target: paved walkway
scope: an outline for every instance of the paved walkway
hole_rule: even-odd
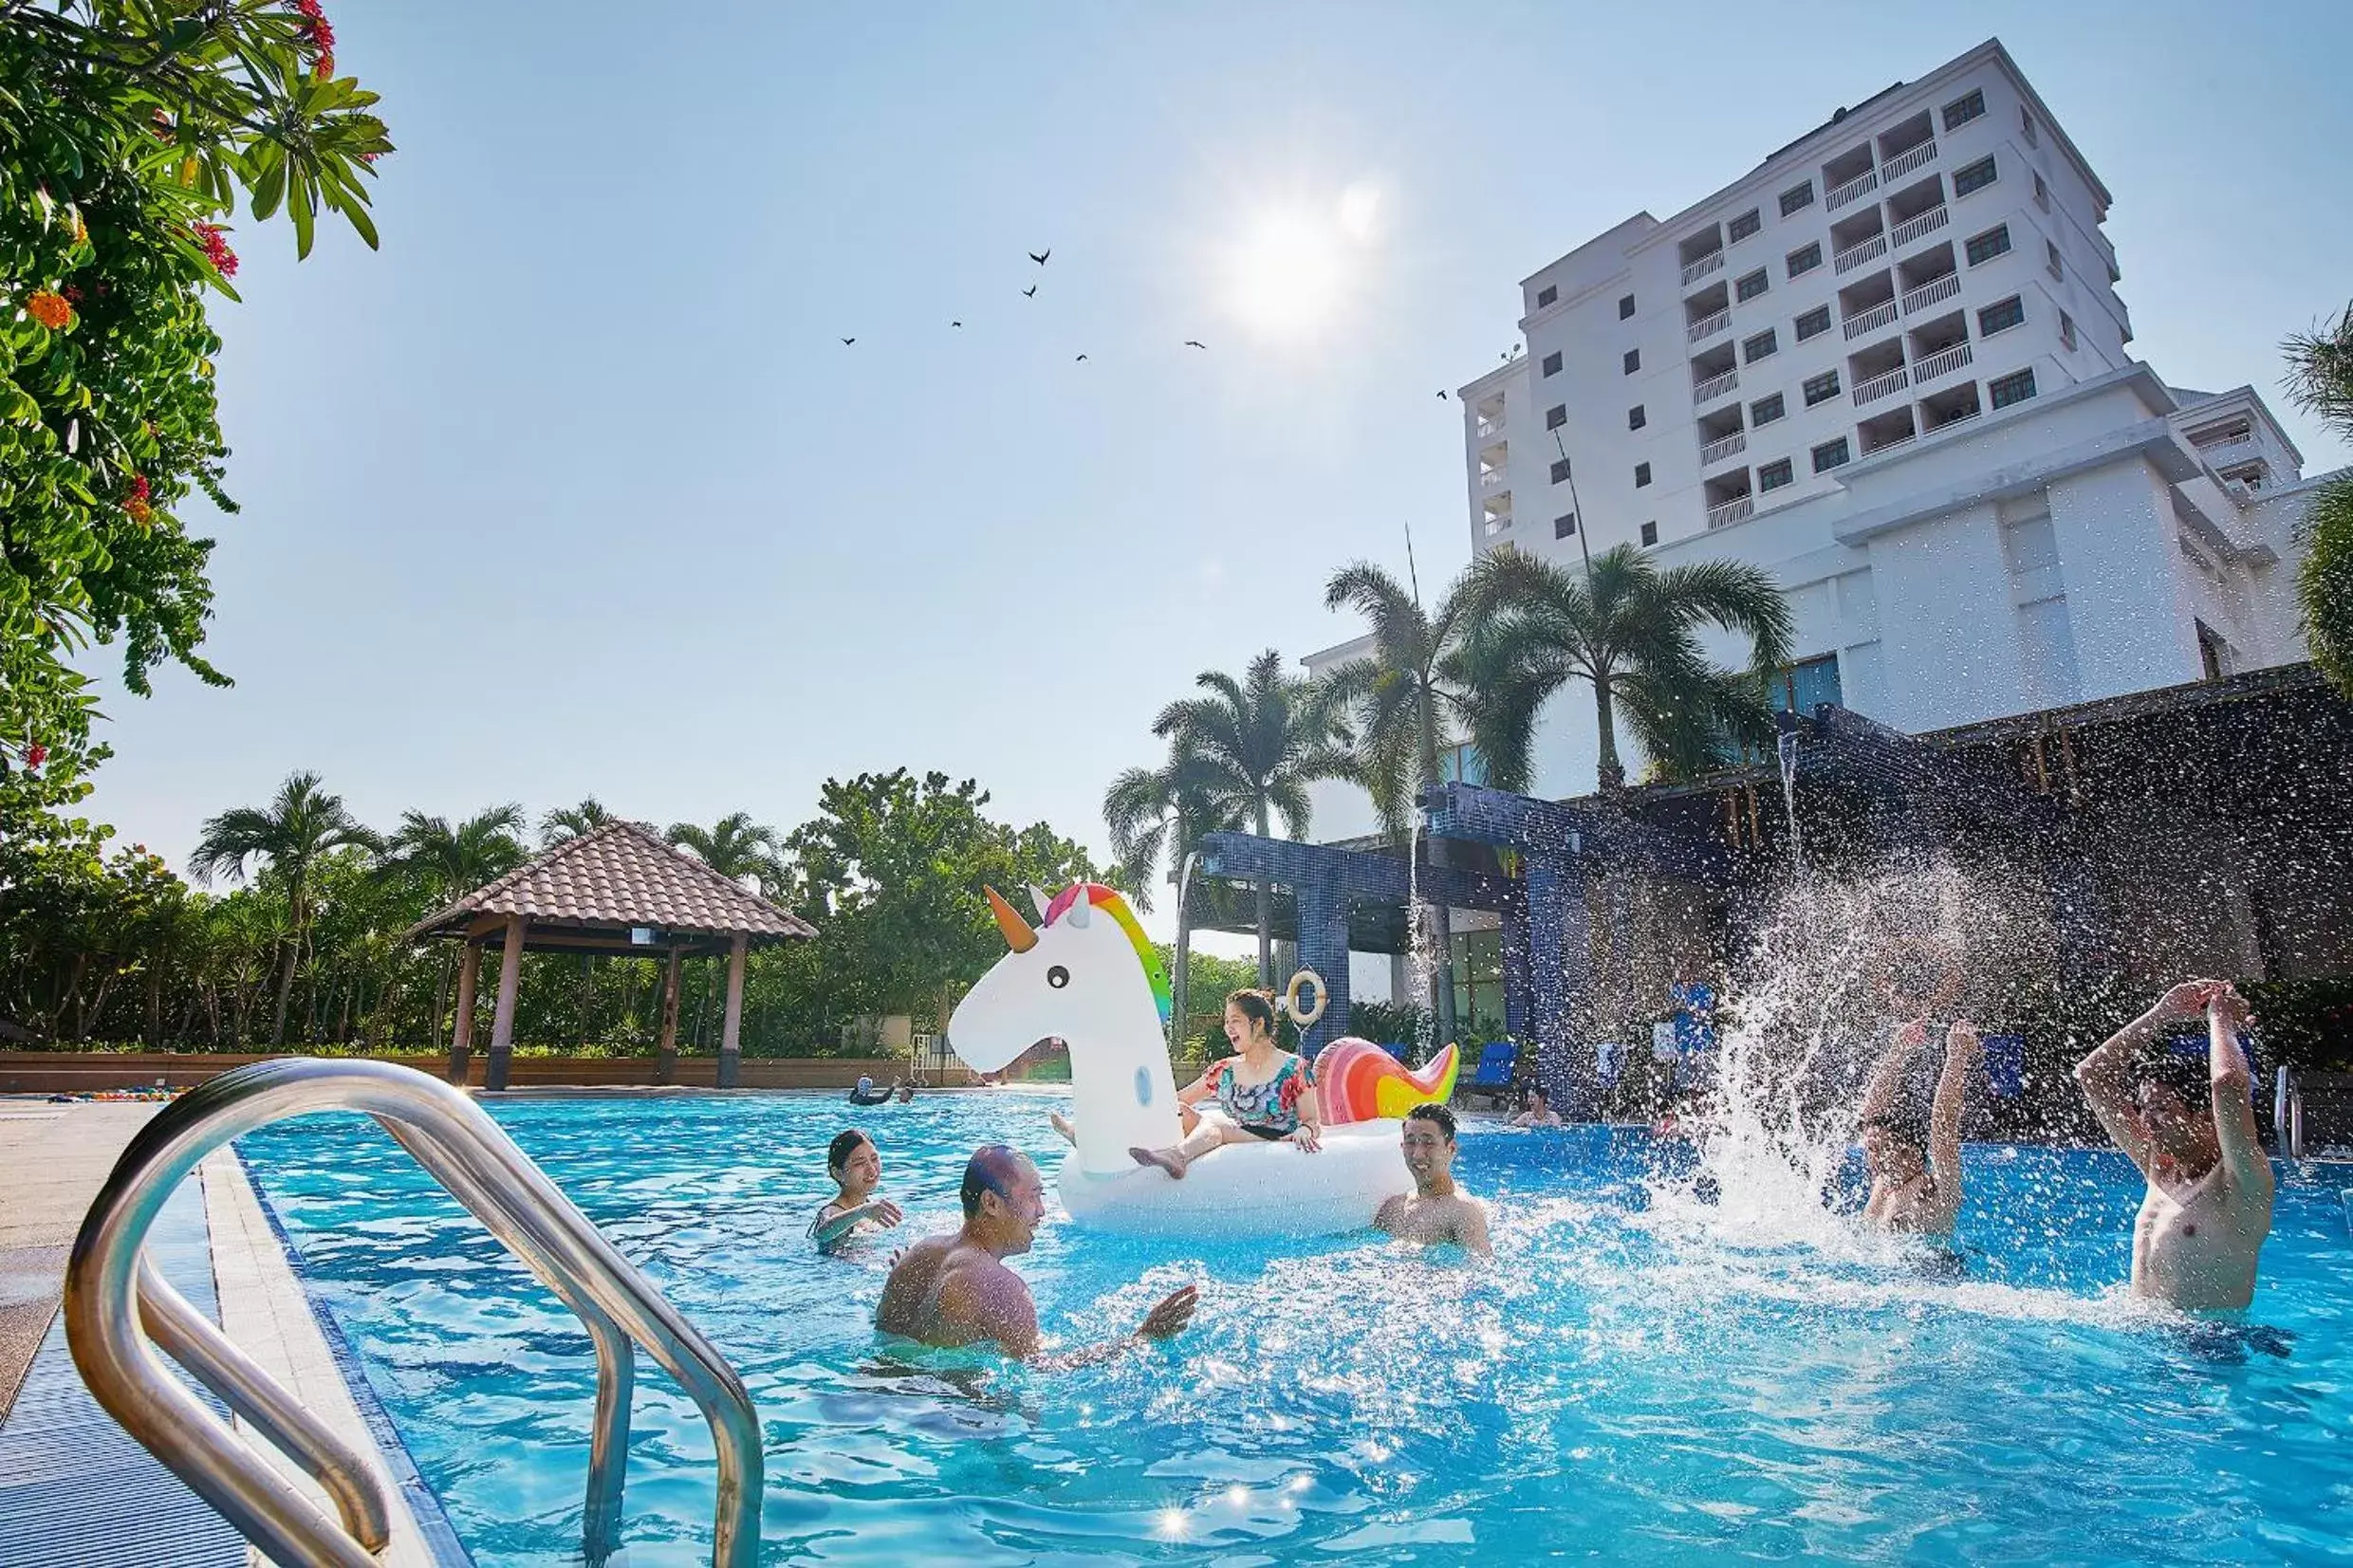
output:
[[[0,1421],[5,1419],[34,1355],[59,1308],[66,1258],[84,1213],[125,1145],[160,1107],[153,1103],[97,1103],[51,1104],[36,1099],[0,1099],[0,1169],[9,1173],[0,1191]]]

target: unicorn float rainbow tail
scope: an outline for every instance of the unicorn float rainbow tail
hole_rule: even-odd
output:
[[[1417,1104],[1446,1102],[1454,1088],[1458,1065],[1457,1047],[1451,1042],[1417,1072],[1409,1070],[1383,1047],[1360,1038],[1345,1036],[1325,1046],[1314,1062],[1323,1122],[1331,1125],[1401,1117]]]

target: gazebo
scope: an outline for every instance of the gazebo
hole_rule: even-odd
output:
[[[730,965],[716,1082],[722,1088],[736,1086],[740,1068],[740,1027],[747,958],[750,948],[816,936],[815,928],[666,842],[645,824],[617,820],[570,839],[449,905],[407,932],[409,940],[453,937],[463,941],[450,1064],[451,1081],[463,1084],[470,1065],[472,1026],[482,954],[490,947],[501,951],[499,981],[484,1086],[503,1091],[509,1079],[521,957],[526,950],[660,958],[665,961],[660,1017],[660,1082],[675,1077],[681,964],[685,957],[729,953]]]

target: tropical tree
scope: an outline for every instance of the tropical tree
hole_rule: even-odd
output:
[[[386,870],[411,881],[435,908],[447,905],[523,862],[527,853],[520,838],[527,819],[519,802],[493,805],[453,826],[448,818],[408,810],[386,845]],[[432,1035],[439,1042],[455,955],[445,953],[435,995]]]
[[[1220,798],[1212,786],[1211,773],[1184,737],[1172,743],[1168,758],[1159,767],[1129,767],[1117,776],[1105,794],[1102,811],[1116,862],[1112,874],[1137,907],[1148,913],[1152,907],[1152,888],[1158,866],[1165,860],[1171,881],[1177,880],[1183,862],[1204,834],[1241,828],[1244,820],[1234,801]]]
[[[2340,690],[2353,696],[2353,477],[2341,476],[2325,485],[2313,498],[2305,524],[2307,553],[2298,576],[2307,641],[2316,663]],[[2341,437],[2353,441],[2353,304],[2336,323],[2307,334],[2293,335],[2282,345],[2288,361],[2288,391],[2292,400],[2320,418]]]
[[[1196,682],[1208,694],[1172,703],[1155,719],[1153,730],[1191,763],[1183,774],[1208,812],[1251,821],[1259,837],[1270,837],[1272,820],[1279,816],[1288,837],[1305,837],[1311,814],[1306,785],[1317,779],[1351,776],[1352,766],[1345,746],[1347,735],[1330,688],[1286,673],[1281,655],[1270,648],[1252,659],[1240,681],[1222,672],[1202,672]],[[1258,964],[1262,984],[1272,986],[1271,883],[1262,876],[1255,885]]]
[[[334,850],[348,845],[374,852],[380,845],[376,837],[348,814],[340,796],[323,791],[318,774],[302,770],[289,776],[269,806],[234,808],[206,821],[191,861],[191,873],[201,882],[222,875],[233,881],[245,881],[250,861],[276,882],[287,900],[289,918],[276,996],[272,1044],[283,1043],[292,986],[312,914],[312,878],[321,858]]]
[[[585,834],[614,820],[612,814],[592,795],[573,806],[553,808],[544,814],[540,820],[539,830],[542,847],[549,847]]]
[[[766,893],[782,888],[787,880],[780,861],[781,844],[775,830],[754,823],[748,813],[729,813],[709,828],[687,822],[673,823],[665,833],[666,840],[687,850],[730,880],[755,879]]]
[[[1596,704],[1599,783],[1613,791],[1625,783],[1616,727],[1621,714],[1650,757],[1669,768],[1700,766],[1724,743],[1770,737],[1769,682],[1790,661],[1793,626],[1786,602],[1769,572],[1743,563],[1706,561],[1662,569],[1645,553],[1623,544],[1594,558],[1587,569],[1568,568],[1518,550],[1497,550],[1474,563],[1464,582],[1467,603],[1480,626],[1473,659],[1488,671],[1493,700],[1475,721],[1483,754],[1523,764],[1539,708],[1574,679],[1590,684]],[[1746,637],[1751,656],[1747,674],[1729,674],[1707,659],[1697,634],[1708,625]]]

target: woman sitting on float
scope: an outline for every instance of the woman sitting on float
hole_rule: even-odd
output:
[[[1322,1124],[1312,1064],[1294,1053],[1281,1049],[1276,1040],[1277,1005],[1270,992],[1243,988],[1228,995],[1224,1011],[1224,1031],[1237,1053],[1212,1065],[1176,1096],[1181,1105],[1195,1107],[1213,1098],[1223,1116],[1202,1116],[1196,1128],[1167,1150],[1130,1149],[1138,1163],[1157,1166],[1180,1180],[1193,1160],[1225,1144],[1288,1139],[1307,1153],[1319,1149]]]

